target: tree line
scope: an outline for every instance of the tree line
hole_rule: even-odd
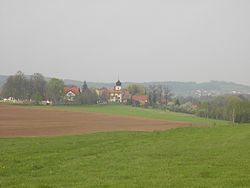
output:
[[[190,97],[175,97],[173,93],[169,87],[165,85],[150,85],[148,88],[142,85],[134,84],[128,87],[129,90],[132,95],[139,95],[144,94],[149,96],[149,100],[145,107],[160,108],[158,109],[168,110],[176,112],[180,112],[185,113],[194,114],[201,117],[231,121],[234,123],[241,123],[250,122],[250,95],[229,96],[222,96],[210,97],[208,96],[200,98]]]
[[[250,122],[250,102],[243,97],[241,96],[218,96],[209,101],[201,102],[198,109],[196,113],[199,116],[209,118],[226,120],[231,121],[234,123],[239,123]]]
[[[65,104],[65,93],[64,89],[65,85],[62,79],[53,78],[47,81],[43,75],[39,73],[35,73],[27,78],[23,72],[19,71],[14,75],[9,76],[6,82],[3,86],[1,93],[1,97],[7,98],[12,97],[17,100],[22,100],[31,101],[37,104],[43,101],[48,100],[55,104]],[[82,87],[82,91],[76,98],[76,104],[95,104],[97,100],[97,95],[95,91],[91,89],[89,89],[85,81]]]
[[[26,100],[30,99],[36,101],[44,100],[48,91],[47,82],[42,74],[38,73],[33,74],[30,78],[26,77],[23,72],[19,71],[14,75],[10,76],[9,76],[6,82],[3,86],[1,94],[4,97],[9,98],[7,97],[12,97],[15,99],[22,100]]]

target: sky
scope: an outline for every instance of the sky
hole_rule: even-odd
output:
[[[16,0],[0,0],[0,75],[6,75],[15,74],[19,69],[26,74],[41,73],[46,76],[53,77],[100,82],[114,82],[119,77],[123,81],[143,82],[152,81],[189,81],[204,82],[212,80],[229,81],[250,85],[250,78],[249,74],[250,68],[250,0],[137,0]]]

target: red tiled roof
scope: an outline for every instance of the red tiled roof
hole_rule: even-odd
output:
[[[144,96],[138,96],[134,95],[133,97],[132,95],[132,100],[137,101],[147,101],[148,100],[148,96],[142,95]]]
[[[65,93],[69,93],[67,92],[71,91],[76,94],[79,94],[80,92],[80,88],[76,87],[64,87],[64,89]]]

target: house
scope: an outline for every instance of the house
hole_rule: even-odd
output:
[[[148,101],[149,99],[149,97],[145,95],[138,96],[140,95],[134,95],[134,97],[133,95],[131,99],[132,103],[132,104],[136,104],[137,102],[140,106],[144,106]]]
[[[65,100],[70,101],[74,101],[77,96],[79,96],[80,92],[80,88],[78,87],[64,87],[65,95]]]

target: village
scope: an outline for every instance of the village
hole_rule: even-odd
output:
[[[19,71],[17,73],[8,77],[0,90],[0,100],[3,102],[9,103],[37,105],[79,105],[102,104],[114,103],[131,105],[137,107],[165,108],[169,105],[176,103],[176,98],[172,98],[173,94],[171,89],[165,85],[156,84],[147,86],[143,84],[137,83],[126,84],[125,88],[119,78],[114,82],[113,86],[106,87],[100,86],[99,88],[95,86],[89,87],[86,81],[79,83],[76,85],[65,82],[63,79],[53,78],[46,78],[40,73],[35,73],[32,75],[25,75],[23,72]]]
[[[27,76],[19,70],[15,75],[9,76],[2,88],[0,94],[1,101],[8,103],[12,103],[28,105],[50,105],[54,106],[95,105],[114,104],[112,103],[130,105],[134,107],[138,107],[155,109],[192,114],[202,117],[220,119],[241,122],[249,122],[249,102],[245,95],[224,95],[216,97],[211,96],[197,97],[199,98],[189,97],[183,97],[174,94],[168,85],[158,84],[147,85],[132,83],[123,88],[123,85],[119,78],[113,85],[113,87],[103,87],[99,88],[95,87],[88,87],[87,81],[81,82],[81,87],[74,85],[66,85],[63,79],[54,78],[46,79],[41,73],[35,73],[31,76]],[[225,115],[225,109],[233,112],[233,114],[229,113]]]
[[[17,86],[26,85],[28,84],[23,82],[27,82],[27,78],[23,77],[21,82],[17,84],[12,84],[12,77],[10,77],[2,91],[2,96],[6,96],[0,98],[1,101],[4,102],[20,104],[35,104],[33,103],[44,105],[69,105],[92,104],[105,104],[110,103],[131,104],[137,106],[144,107],[149,101],[149,95],[139,95],[142,93],[134,92],[130,93],[129,88],[123,88],[122,83],[119,79],[115,82],[113,88],[89,88],[86,81],[84,81],[82,87],[78,87],[73,85],[65,85],[63,81],[59,79],[53,78],[47,84],[43,77],[44,76],[37,74],[36,76],[34,73],[34,79],[36,83],[32,84],[32,79],[28,82],[29,88],[34,88],[30,90],[24,87],[22,88]],[[23,73],[20,72],[15,75],[13,80],[18,80],[18,78],[21,78]],[[52,88],[50,93],[49,91],[49,84],[54,81],[56,82]],[[21,90],[24,89],[25,97],[20,94],[22,92],[12,92],[17,90]],[[138,85],[134,84],[133,87],[139,87]],[[145,90],[147,88],[142,88]]]
[[[132,104],[137,104],[135,105],[143,106],[147,103],[148,103],[149,96],[147,95],[133,95],[130,93],[128,88],[122,88],[122,84],[120,80],[118,79],[113,88],[109,88],[101,87],[103,88],[94,89],[94,91],[98,97],[97,103],[99,104],[114,103],[122,103],[127,104],[128,102]],[[87,85],[85,81],[82,88],[73,86],[69,87],[64,87],[65,94],[64,98],[70,105],[70,102],[74,103],[77,99],[79,95],[87,90]]]

